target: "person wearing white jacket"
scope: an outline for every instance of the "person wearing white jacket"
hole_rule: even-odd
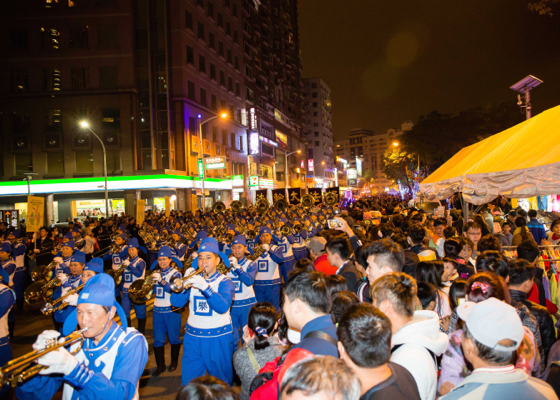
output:
[[[434,311],[415,311],[417,292],[417,285],[415,280],[409,275],[402,273],[392,273],[381,277],[375,281],[371,289],[373,304],[391,320],[392,330],[392,355],[390,361],[400,365],[408,370],[415,379],[421,399],[426,400],[432,400],[436,399],[437,381],[437,370],[436,357],[440,356],[446,350],[448,343],[448,337],[443,333],[439,332],[439,317]]]

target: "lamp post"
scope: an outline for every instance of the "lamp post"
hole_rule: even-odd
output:
[[[285,151],[285,183],[286,199],[288,199],[288,181],[289,183],[288,176],[288,158],[289,156],[297,153],[297,154],[301,154],[301,150],[299,148],[298,150],[288,153],[289,152]]]
[[[543,81],[536,77],[531,75],[529,75],[509,88],[519,93],[518,96],[518,100],[517,104],[521,109],[525,109],[526,119],[530,119],[532,114],[531,113],[531,102],[530,91],[536,87],[543,83]]]
[[[102,140],[100,138],[95,132],[91,129],[88,121],[83,120],[80,122],[80,126],[85,129],[88,129],[99,141],[102,147],[104,160],[104,181],[105,195],[106,213],[106,217],[110,216],[109,215],[109,207],[108,194],[107,171],[107,167],[106,150]]]
[[[223,119],[227,119],[228,115],[226,112],[223,112],[218,115],[210,117],[199,124],[199,138],[200,144],[199,142],[202,160],[203,158],[202,133],[202,127],[207,123],[211,121],[219,118]],[[204,185],[205,177],[205,170],[204,163],[203,161],[202,170],[202,210],[205,214],[205,189]],[[201,114],[198,114],[198,119],[202,118]]]

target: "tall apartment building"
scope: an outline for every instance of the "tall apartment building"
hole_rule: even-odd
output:
[[[248,175],[270,178],[266,186],[283,185],[285,180],[275,172],[275,164],[284,165],[283,153],[299,149],[305,153],[301,127],[301,72],[296,1],[251,2],[236,0],[22,0],[7,4],[0,19],[0,50],[4,56],[0,60],[0,131],[4,145],[0,153],[0,191],[11,198],[0,198],[0,207],[11,208],[27,194],[24,172],[34,172],[33,180],[44,180],[41,185],[32,185],[32,191],[47,198],[61,219],[75,216],[76,201],[103,199],[103,150],[95,137],[78,125],[86,119],[105,145],[111,199],[124,199],[127,214],[133,214],[135,198],[146,198],[150,206],[157,206],[157,199],[175,195],[178,209],[201,207],[202,194],[197,158],[224,157],[225,169],[207,170],[205,186],[208,206],[213,202],[248,198]],[[249,134],[257,131],[258,150],[248,162]],[[305,181],[293,167],[292,182]],[[291,157],[291,163],[300,167],[300,158]],[[12,180],[18,184],[1,183]],[[228,118],[218,118],[224,112]]]
[[[308,174],[315,177],[316,187],[333,187],[335,184],[335,164],[333,148],[332,115],[332,109],[330,89],[324,80],[320,78],[308,78],[303,80],[304,88],[304,103],[305,121],[304,125],[308,144],[308,164],[307,168]]]
[[[284,188],[286,180],[289,187],[305,187],[305,138],[302,128],[302,69],[300,57],[297,0],[245,0],[243,4],[243,26],[244,46],[243,50],[245,74],[246,94],[245,98],[249,130],[249,175],[258,175],[265,179],[264,187],[272,182],[275,187]]]
[[[348,161],[351,168],[355,168],[356,160],[356,156],[362,161],[362,174],[369,170],[374,183],[380,191],[392,185],[392,181],[386,178],[383,172],[383,157],[386,151],[395,143],[400,144],[398,138],[406,131],[412,129],[413,123],[410,121],[404,121],[399,128],[391,128],[385,133],[377,134],[370,130],[359,129],[355,129],[349,132],[349,139],[334,142],[335,150],[336,155]]]

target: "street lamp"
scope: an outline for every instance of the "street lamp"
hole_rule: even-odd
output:
[[[106,213],[106,217],[110,216],[109,215],[109,207],[108,194],[107,171],[107,167],[106,150],[103,142],[97,134],[91,129],[88,121],[83,120],[79,123],[82,129],[88,129],[99,141],[101,145],[103,150],[104,164],[104,181],[105,195]]]
[[[288,196],[288,158],[289,156],[297,153],[297,154],[301,154],[301,150],[299,149],[293,152],[287,153],[287,151],[285,151],[285,181],[286,199],[290,198]]]
[[[543,81],[536,77],[531,75],[529,75],[509,88],[519,93],[518,96],[518,105],[521,109],[525,108],[526,119],[531,119],[531,102],[530,91],[536,87],[543,83]]]
[[[399,146],[399,142],[396,141],[391,144],[395,147],[398,147]]]
[[[227,119],[228,115],[226,112],[223,112],[218,115],[210,117],[199,124],[199,137],[201,153],[201,158],[203,158],[202,133],[202,127],[207,123],[211,121],[219,118],[223,119]],[[204,164],[203,162],[202,171],[202,210],[205,214],[205,186],[204,188],[205,174]],[[198,119],[202,118],[202,114],[198,114]]]

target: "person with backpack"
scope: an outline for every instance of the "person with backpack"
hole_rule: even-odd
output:
[[[248,400],[250,397],[250,385],[254,378],[265,364],[272,361],[277,357],[281,356],[284,348],[277,337],[273,336],[276,326],[276,311],[273,305],[267,302],[254,304],[249,312],[247,324],[244,328],[244,338],[245,346],[239,349],[234,353],[233,360],[234,369],[241,380],[241,389],[240,400]]]
[[[383,276],[373,283],[371,290],[373,305],[386,315],[391,322],[392,330],[392,338],[391,361],[405,368],[411,373],[415,380],[422,400],[432,400],[436,398],[437,380],[437,358],[446,350],[448,343],[447,335],[439,331],[440,325],[438,316],[435,312],[426,310],[415,311],[417,295],[417,285],[415,280],[409,275],[402,273],[392,273]]]

